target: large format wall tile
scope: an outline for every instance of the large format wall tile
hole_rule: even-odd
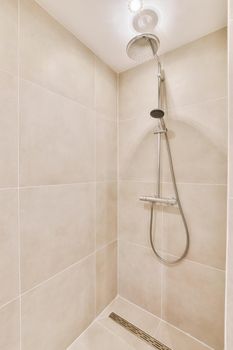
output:
[[[233,20],[233,5],[231,0],[228,2],[228,17],[229,21]],[[231,41],[230,42],[231,44]]]
[[[119,175],[121,180],[148,181],[156,181],[156,172],[157,166],[156,162],[157,150],[157,145],[156,138],[153,132],[155,128],[156,124],[154,120],[144,113],[142,117],[123,121],[119,123]]]
[[[233,214],[233,148],[233,62],[233,1],[231,0],[228,3],[229,12],[228,15],[228,112],[229,130],[228,137],[229,135],[228,164],[228,216],[227,245],[227,254],[226,297],[226,318],[225,322],[226,326],[225,333],[225,350],[231,350],[233,347],[233,331],[232,333],[233,325]]]
[[[233,136],[230,136],[229,139],[229,153],[228,158],[229,156],[229,162],[228,166],[229,170],[228,177],[229,175],[228,182],[228,192],[229,196],[233,198],[233,163],[231,160],[233,153]],[[229,121],[229,134],[232,135],[233,135],[233,120],[231,121]],[[233,20],[232,22],[232,28],[233,26]],[[232,89],[233,91],[233,86]],[[232,30],[233,32],[233,29]],[[233,76],[233,73],[232,74]],[[233,81],[233,78],[232,79]],[[233,110],[233,107],[232,108]]]
[[[165,119],[167,127],[169,131],[168,135],[170,140],[176,176],[178,182],[192,182],[209,183],[226,184],[227,180],[227,131],[228,127],[227,118],[227,102],[225,98],[220,99],[213,101],[209,101],[196,105],[179,108],[169,111]],[[166,181],[171,181],[165,145],[163,145],[163,179]]]
[[[17,190],[5,190],[0,192],[0,287],[0,306],[8,302],[19,295],[19,267],[18,265],[19,259],[18,226],[17,228],[18,218],[18,209]]]
[[[88,350],[92,349],[99,350],[109,350],[111,347],[111,350],[120,350],[118,349],[127,350],[132,350],[132,347],[130,346],[124,341],[101,325],[97,323],[95,323],[72,345],[66,350]]]
[[[227,96],[227,32],[225,28],[208,35],[184,46],[168,53],[162,57],[162,61],[166,77],[166,97],[168,108],[173,108],[176,106],[181,106],[199,103],[211,99],[215,99]]]
[[[0,17],[0,70],[3,70],[13,74],[17,74],[18,62],[17,60],[18,46],[18,0],[1,0]]]
[[[0,71],[0,157],[1,161],[0,174],[0,187],[6,187],[17,186],[18,176],[17,174],[18,170],[18,110],[17,106],[18,100],[18,87],[17,78],[15,78],[11,75]]]
[[[194,338],[172,326],[168,323],[161,321],[159,325],[158,329],[155,335],[156,339],[157,339],[161,342],[166,345],[173,350],[210,350],[209,346],[205,346],[202,342],[199,342]]]
[[[20,48],[21,58],[21,76],[26,79],[33,81],[66,96],[74,99],[90,107],[94,106],[94,54],[80,42],[75,37],[56,21],[34,1],[30,0],[21,0]]]
[[[53,93],[28,82],[22,80],[21,87],[21,121],[20,130],[21,134],[20,153],[20,181],[21,185],[35,185],[65,183],[79,182],[80,181],[85,182],[94,180],[95,172],[95,126],[94,113],[89,109],[78,104],[68,99]]]
[[[34,289],[22,297],[22,350],[63,350],[74,341],[77,336],[89,325],[95,316],[94,303],[95,257],[91,256],[55,277],[39,287]]]
[[[156,83],[157,66],[154,61],[150,61],[139,66],[122,73],[119,77],[119,118],[122,119],[134,118],[139,117],[142,111],[147,116],[149,116],[150,111],[156,107],[157,101],[157,81]]]
[[[106,118],[112,120],[116,120],[117,104],[117,75],[105,64],[96,57],[95,64],[95,109],[99,112],[104,114]]]
[[[95,231],[95,188],[94,184],[80,184],[76,185],[45,187],[23,190],[20,191],[21,211],[21,260],[22,270],[21,274],[22,282],[22,289],[26,290],[43,281],[94,251]]]
[[[96,184],[96,241],[97,249],[117,239],[117,184],[114,182],[101,182]]]
[[[19,329],[22,325],[22,350],[65,349],[89,324],[95,316],[96,282],[96,273],[98,273],[98,291],[104,290],[103,297],[98,293],[98,306],[99,310],[115,297],[117,290],[117,245],[105,246],[116,239],[117,231],[117,83],[117,75],[73,35],[52,17],[33,0],[2,0],[0,7],[0,156],[2,165],[0,171],[0,337],[0,348],[6,350],[21,350]],[[22,301],[22,313],[18,301],[13,302],[21,293]]]
[[[233,197],[233,163],[232,159],[233,155],[233,63],[232,65],[233,59],[233,50],[232,46],[233,40],[233,1],[231,0],[228,2],[231,7],[232,18],[229,22],[228,26],[229,46],[228,55],[229,53],[228,61],[229,59],[228,76],[228,108],[229,116],[228,120],[229,126],[228,124],[229,130],[229,143],[228,145],[229,147],[228,152],[229,150],[229,155],[228,159],[229,159],[228,165],[229,169],[229,174],[228,183],[229,189],[228,193],[230,197]]]
[[[210,346],[217,350],[223,350],[224,326],[224,302],[225,272],[187,261],[184,261],[180,264],[173,268],[169,267],[165,268],[164,272],[163,295],[163,318],[177,327],[206,343]]]
[[[115,242],[97,251],[96,256],[96,301],[97,313],[101,312],[117,295],[117,243]]]
[[[110,121],[106,119],[102,118],[100,114],[97,114],[96,137],[96,177],[97,181],[116,181],[117,177],[117,123],[113,121]]]
[[[16,300],[7,305],[1,309],[0,310],[0,349],[5,350],[20,350],[20,313],[19,300]]]
[[[119,281],[119,292],[121,296],[144,308],[159,317],[161,316],[161,266],[157,259],[153,255],[150,249],[141,246],[120,241],[119,252],[119,270],[120,274]]]
[[[225,269],[226,243],[226,221],[227,201],[226,186],[190,184],[178,184],[180,197],[190,232],[190,248],[188,258],[197,262],[223,269]],[[180,213],[177,207],[165,207],[163,214],[163,228],[162,232],[163,242],[163,249],[172,255],[180,256],[184,250],[186,239],[184,228]],[[173,185],[165,184],[163,194],[167,197],[174,197]]]
[[[227,282],[226,299],[227,297],[226,304],[226,342],[225,347],[226,345],[226,350],[230,350],[232,349],[233,341],[233,331],[232,333],[233,325],[233,292],[232,294],[233,288],[233,268],[232,270],[233,262],[233,254],[232,256],[233,248],[233,214],[232,216],[233,210],[233,198],[229,198],[228,207],[228,241],[227,264]]]

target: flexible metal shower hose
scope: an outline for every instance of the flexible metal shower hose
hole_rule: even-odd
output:
[[[181,215],[185,230],[186,238],[186,244],[185,249],[182,255],[178,258],[171,261],[168,260],[162,257],[156,249],[153,238],[153,232],[154,212],[154,203],[151,204],[150,228],[150,242],[152,249],[154,253],[160,261],[168,265],[174,265],[178,263],[186,257],[188,253],[190,244],[190,238],[188,226],[186,220],[181,203],[177,186],[176,181],[173,164],[171,151],[168,136],[166,131],[164,135],[165,135],[165,139],[168,153],[169,163],[171,174],[173,186],[177,202],[178,207]]]

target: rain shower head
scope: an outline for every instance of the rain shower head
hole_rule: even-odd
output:
[[[143,34],[136,36],[130,40],[130,41],[127,46],[127,53],[129,57],[135,61],[140,62],[142,62],[157,57],[157,52],[159,48],[160,42],[156,35],[147,33],[149,34]]]

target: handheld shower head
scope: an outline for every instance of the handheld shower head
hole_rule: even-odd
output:
[[[150,116],[154,118],[159,119],[163,118],[165,113],[164,112],[163,110],[159,109],[154,109],[156,110],[152,110],[150,113]]]
[[[157,53],[159,48],[160,43],[159,39],[155,35],[147,33],[136,36],[130,40],[127,46],[127,53],[129,57],[130,58],[134,60],[134,61],[141,62],[152,59],[156,57],[157,57]]]

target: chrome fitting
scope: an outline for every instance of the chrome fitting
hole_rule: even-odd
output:
[[[177,204],[177,200],[174,198],[167,198],[155,197],[147,196],[143,196],[139,198],[141,201],[153,203],[158,204],[170,205],[172,206]]]

